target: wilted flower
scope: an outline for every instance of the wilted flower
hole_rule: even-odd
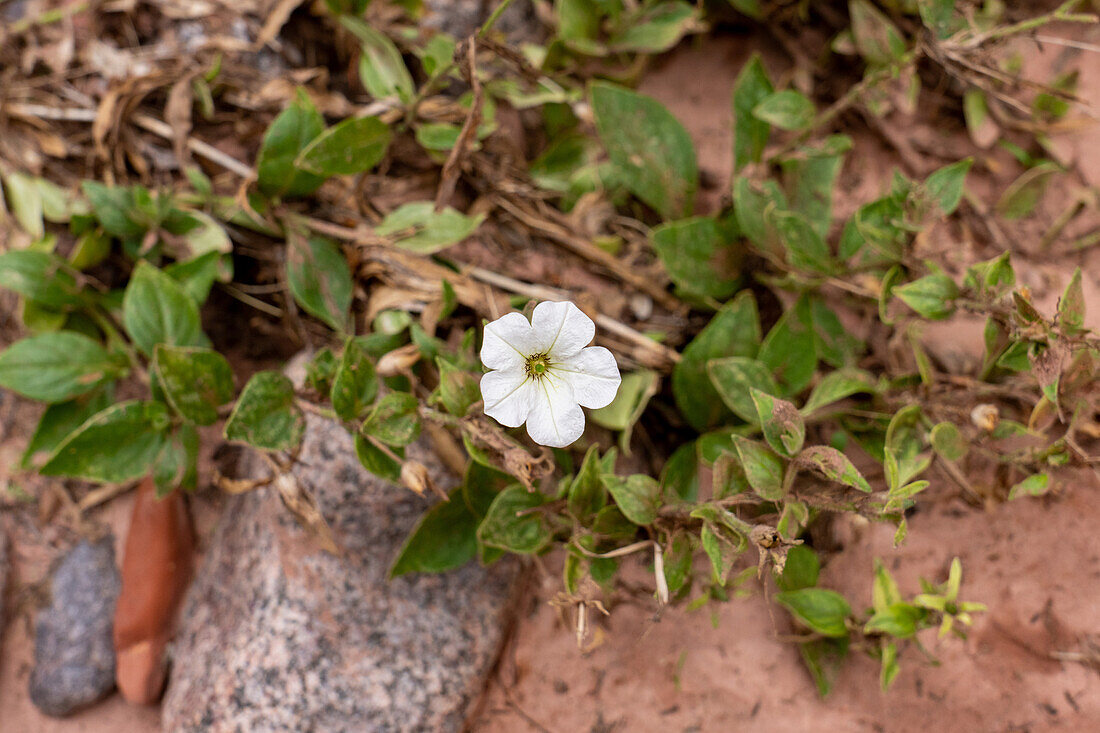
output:
[[[581,407],[600,408],[614,401],[621,379],[613,354],[604,347],[588,347],[595,334],[595,324],[572,302],[543,302],[535,307],[530,322],[519,312],[510,313],[485,326],[481,358],[484,365],[492,370],[482,377],[481,386],[485,413],[505,426],[517,427],[526,422],[528,434],[537,443],[552,447],[566,447],[579,438],[584,430],[585,418]]]

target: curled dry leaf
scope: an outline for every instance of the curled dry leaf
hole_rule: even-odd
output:
[[[334,555],[341,555],[342,551],[337,543],[330,527],[320,511],[315,499],[309,491],[303,488],[290,472],[279,472],[273,482],[283,503],[321,548]]]
[[[165,120],[171,128],[173,149],[182,169],[188,165],[187,140],[192,128],[192,103],[193,99],[191,85],[195,74],[188,74],[176,81],[172,86],[168,94],[164,112]]]
[[[462,419],[461,424],[463,435],[478,448],[490,453],[495,463],[502,466],[506,472],[518,479],[528,491],[535,491],[537,481],[550,474],[554,468],[550,451],[545,449],[538,457],[533,456],[519,444],[512,440],[485,418],[476,415]]]
[[[114,643],[116,654],[116,679],[120,692],[127,701],[137,704],[151,704],[159,697],[165,681],[165,650],[171,635],[174,620],[190,579],[194,541],[190,522],[183,496],[178,490],[158,500],[152,477],[146,477],[139,486],[126,542],[122,570],[122,587],[114,616]]]
[[[769,558],[775,568],[777,573],[782,574],[791,547],[803,544],[803,540],[789,540],[785,538],[773,527],[765,525],[755,525],[750,534],[750,540],[757,548],[759,553],[758,578],[762,576]]]

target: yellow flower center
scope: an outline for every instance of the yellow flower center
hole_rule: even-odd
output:
[[[527,358],[525,367],[527,373],[530,377],[539,378],[543,377],[550,368],[550,362],[547,354],[537,354]]]

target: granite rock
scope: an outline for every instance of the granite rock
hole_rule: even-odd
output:
[[[517,570],[515,564],[504,561],[485,569],[473,563],[452,573],[385,578],[395,553],[427,505],[427,500],[366,473],[357,461],[350,436],[338,423],[310,414],[294,477],[313,493],[345,554],[336,556],[322,552],[292,518],[270,486],[233,498],[227,505],[185,607],[163,712],[166,731],[325,731],[450,731],[460,729],[472,704],[479,698],[487,673],[496,658]],[[449,482],[443,468],[423,445],[413,444],[409,454],[422,461],[444,486]],[[265,475],[265,467],[249,461],[244,468],[253,476]]]
[[[476,32],[489,17],[498,5],[496,1],[478,0],[426,0],[425,5],[428,11],[424,21],[425,26],[443,31],[461,40]],[[531,0],[519,0],[508,7],[496,21],[493,30],[503,34],[508,42],[515,44],[527,41],[537,42],[546,34]]]
[[[52,603],[39,613],[36,619],[34,665],[29,684],[31,701],[43,712],[52,716],[64,716],[100,699],[112,690],[115,684],[115,659],[112,634],[113,616],[120,587],[120,577],[115,561],[113,539],[109,535],[94,542],[81,541],[55,567],[50,583]]]

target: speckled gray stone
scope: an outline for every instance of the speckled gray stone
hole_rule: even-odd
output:
[[[98,700],[111,691],[115,684],[115,659],[112,635],[114,611],[121,585],[111,536],[107,536],[95,542],[82,541],[57,564],[51,579],[51,605],[37,614],[34,665],[29,684],[31,701],[43,712],[53,716],[64,716]]]
[[[428,27],[439,29],[461,40],[476,32],[499,4],[494,0],[426,0],[425,5],[429,9],[423,24]],[[509,42],[515,44],[525,41],[538,41],[545,35],[544,29],[530,0],[518,0],[508,7],[495,23],[493,29],[503,34]]]
[[[360,467],[347,431],[332,421],[310,414],[295,477],[312,492],[347,555],[338,558],[318,550],[268,487],[230,500],[187,601],[163,710],[164,730],[263,733],[270,731],[451,731],[460,729],[470,707],[482,691],[486,675],[497,654],[516,571],[515,565],[506,561],[485,569],[473,563],[449,574],[406,576],[388,582],[385,575],[397,550],[428,503],[405,489],[375,478]],[[443,470],[421,445],[409,449],[442,479]],[[267,472],[253,463],[248,467],[256,477]]]

